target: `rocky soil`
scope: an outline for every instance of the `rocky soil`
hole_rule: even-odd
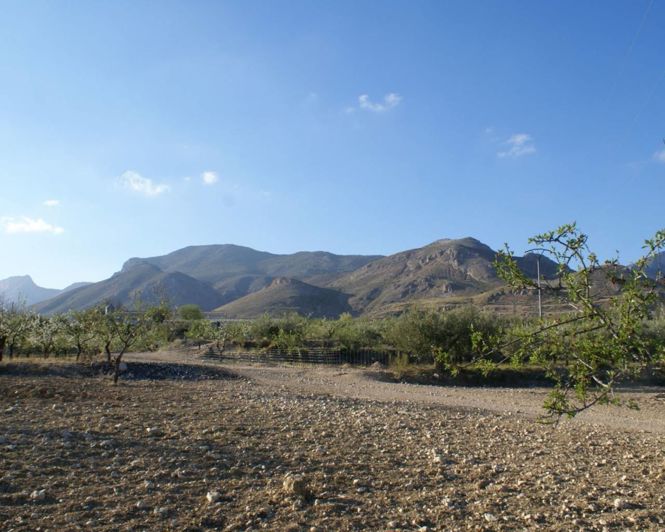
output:
[[[355,394],[329,384],[350,382],[344,370],[299,370],[277,372],[278,379],[267,368],[219,368],[162,361],[128,365],[132,376],[114,387],[105,377],[67,365],[24,364],[0,367],[0,528],[7,530],[91,530],[490,530],[531,529],[560,530],[665,529],[665,434],[631,425],[624,429],[598,419],[548,426],[535,423],[527,405],[519,409],[483,409],[434,401],[422,390],[406,398],[400,385],[362,380],[362,372],[352,372]],[[663,424],[663,409],[657,392],[642,399],[657,428]],[[392,386],[373,399],[362,387]]]

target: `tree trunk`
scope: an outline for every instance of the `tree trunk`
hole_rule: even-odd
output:
[[[78,362],[80,358],[82,350],[80,342],[77,342],[77,347],[76,345],[77,350],[76,355],[76,362]]]
[[[6,338],[2,337],[0,337],[0,363],[3,359],[3,356],[5,344],[6,342]]]
[[[110,342],[107,342],[104,347],[107,358],[107,363],[110,367],[111,363],[111,357],[110,346]]]
[[[12,341],[9,345],[9,352],[8,352],[10,360],[11,359],[13,359],[14,355],[15,343],[13,342]]]
[[[124,351],[119,354],[118,354],[114,360],[114,372],[113,379],[114,385],[117,385],[119,377],[119,370],[122,359],[122,357],[124,353]]]

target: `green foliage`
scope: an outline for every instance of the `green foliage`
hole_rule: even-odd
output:
[[[379,348],[383,342],[384,334],[384,323],[377,321],[372,321],[364,318],[354,319],[349,313],[343,313],[338,320],[330,322],[330,329],[329,338],[339,345],[342,348],[349,351],[353,351],[365,348]]]
[[[501,319],[487,315],[470,306],[458,310],[438,311],[412,310],[395,319],[386,330],[386,341],[399,351],[408,353],[413,360],[419,362],[435,361],[441,368],[451,370],[458,363],[472,360],[485,346],[484,339],[493,338],[502,331]]]
[[[399,377],[401,377],[410,369],[411,365],[408,354],[404,353],[400,353],[391,359],[390,364],[390,369]]]
[[[185,333],[185,337],[199,344],[212,341],[214,337],[215,328],[211,322],[207,320],[197,320],[189,324],[187,331]]]
[[[536,247],[533,251],[543,254],[556,262],[559,268],[556,281],[545,283],[544,290],[567,302],[572,311],[570,315],[539,323],[534,326],[511,331],[517,338],[508,340],[510,344],[519,346],[509,355],[516,361],[527,359],[546,364],[558,384],[545,406],[553,417],[572,416],[594,404],[615,403],[614,386],[622,380],[635,376],[662,355],[662,343],[658,348],[657,332],[655,342],[645,326],[657,304],[659,295],[657,283],[646,276],[645,267],[657,252],[665,246],[665,231],[658,232],[654,239],[645,241],[645,255],[630,269],[620,268],[616,260],[600,263],[596,255],[588,247],[588,237],[577,229],[576,224],[568,224],[534,237],[529,241]],[[514,288],[538,290],[538,280],[530,279],[519,269],[508,246],[498,257],[495,266],[499,276]],[[620,288],[615,296],[604,297],[597,286],[602,283]]]
[[[187,320],[203,320],[205,316],[199,306],[195,304],[186,304],[178,307],[178,315],[180,319]]]

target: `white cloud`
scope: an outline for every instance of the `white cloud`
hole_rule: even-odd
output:
[[[60,205],[60,201],[56,199],[48,199],[43,202],[43,205],[49,207],[55,207]]]
[[[535,153],[536,149],[531,136],[525,133],[521,133],[517,134],[514,134],[503,143],[508,146],[507,150],[498,152],[497,156],[501,158],[507,158],[505,157],[516,158]]]
[[[34,219],[26,216],[23,216],[19,218],[7,217],[3,217],[0,221],[3,231],[7,234],[32,233],[49,233],[55,235],[63,234],[64,230],[62,227],[56,226],[48,223],[41,218]]]
[[[657,162],[665,163],[665,149],[663,149],[653,154],[655,155],[653,155],[654,160],[659,161]]]
[[[165,184],[156,184],[151,179],[143,177],[138,173],[129,169],[119,177],[119,181],[122,186],[127,189],[144,195],[150,197],[157,196],[170,191],[170,186]]]
[[[217,173],[213,171],[206,171],[201,174],[201,177],[204,185],[212,185],[218,182],[219,178]]]
[[[360,95],[358,98],[359,107],[372,112],[379,113],[385,112],[399,105],[402,99],[401,96],[395,93],[387,93],[384,97],[382,102],[372,102],[367,94]]]

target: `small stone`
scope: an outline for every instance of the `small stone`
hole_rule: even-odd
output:
[[[140,500],[135,504],[136,509],[142,510],[145,509],[147,505],[146,504],[144,501]]]
[[[497,520],[497,517],[491,513],[484,513],[483,515],[484,519],[488,522],[493,522]]]
[[[303,476],[299,475],[295,475],[287,474],[283,482],[283,487],[284,491],[288,494],[296,495],[301,497],[305,497],[308,495],[308,491],[307,484]]]
[[[157,427],[149,427],[145,429],[149,437],[159,437],[163,435],[163,431]]]
[[[623,499],[619,498],[617,498],[613,501],[613,505],[615,509],[620,510],[624,510],[629,508],[630,506],[628,502]]]
[[[38,501],[41,501],[46,499],[46,492],[45,488],[40,490],[34,490],[30,495],[30,499]]]
[[[221,497],[221,494],[217,491],[211,491],[207,493],[206,498],[207,499],[209,503],[215,503],[219,501]]]

